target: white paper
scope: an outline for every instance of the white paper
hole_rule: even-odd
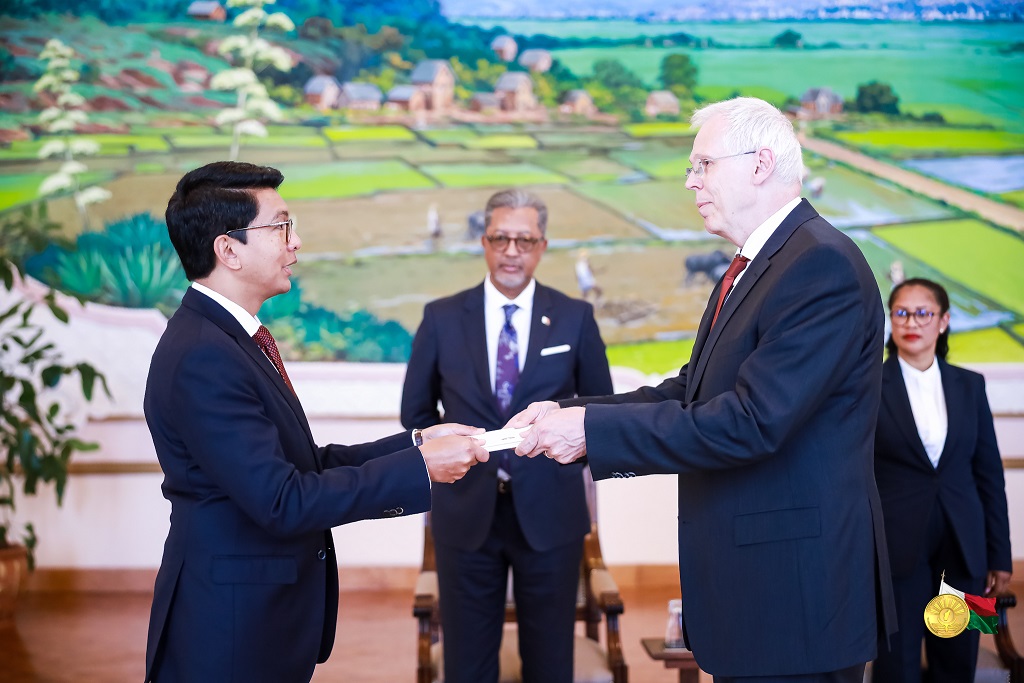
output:
[[[531,427],[514,428],[495,430],[476,435],[472,438],[484,440],[483,446],[489,452],[507,449],[513,449],[519,445],[523,440],[523,436]]]

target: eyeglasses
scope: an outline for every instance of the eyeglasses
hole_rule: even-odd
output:
[[[295,231],[295,218],[288,219],[290,220],[261,225],[251,226],[226,231],[224,234],[230,234],[234,232],[238,232],[266,228],[274,228],[279,231],[283,231],[285,244],[289,244]]]
[[[936,313],[924,308],[919,308],[913,311],[902,308],[896,308],[889,312],[894,324],[905,325],[909,324],[910,319],[913,318],[919,326],[926,326],[932,321]]]
[[[728,155],[712,158],[699,159],[695,162],[695,166],[686,169],[686,176],[688,179],[691,175],[698,178],[702,178],[706,173],[707,167],[710,163],[721,160],[735,157],[757,153],[757,150],[752,151]]]
[[[530,252],[543,240],[540,238],[522,236],[513,238],[500,233],[495,235],[485,235],[485,238],[489,244],[491,249],[500,252],[506,252],[510,243],[514,242],[518,251],[522,253],[526,253]]]

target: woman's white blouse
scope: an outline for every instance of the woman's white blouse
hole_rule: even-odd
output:
[[[947,410],[938,363],[935,359],[927,370],[920,371],[898,358],[907,390],[911,407],[919,435],[933,467],[937,468],[947,435],[948,427]]]

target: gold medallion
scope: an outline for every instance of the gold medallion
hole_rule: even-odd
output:
[[[930,600],[927,605],[923,614],[925,625],[932,634],[942,638],[949,638],[957,636],[965,630],[969,621],[970,615],[967,605],[963,599],[956,595],[950,594],[941,594]]]

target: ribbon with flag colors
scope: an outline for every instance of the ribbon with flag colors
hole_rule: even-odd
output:
[[[939,595],[948,594],[959,596],[966,603],[970,612],[969,621],[966,628],[978,630],[984,633],[992,634],[996,633],[999,619],[995,607],[995,598],[988,598],[964,593],[948,585],[943,579],[940,584]]]

